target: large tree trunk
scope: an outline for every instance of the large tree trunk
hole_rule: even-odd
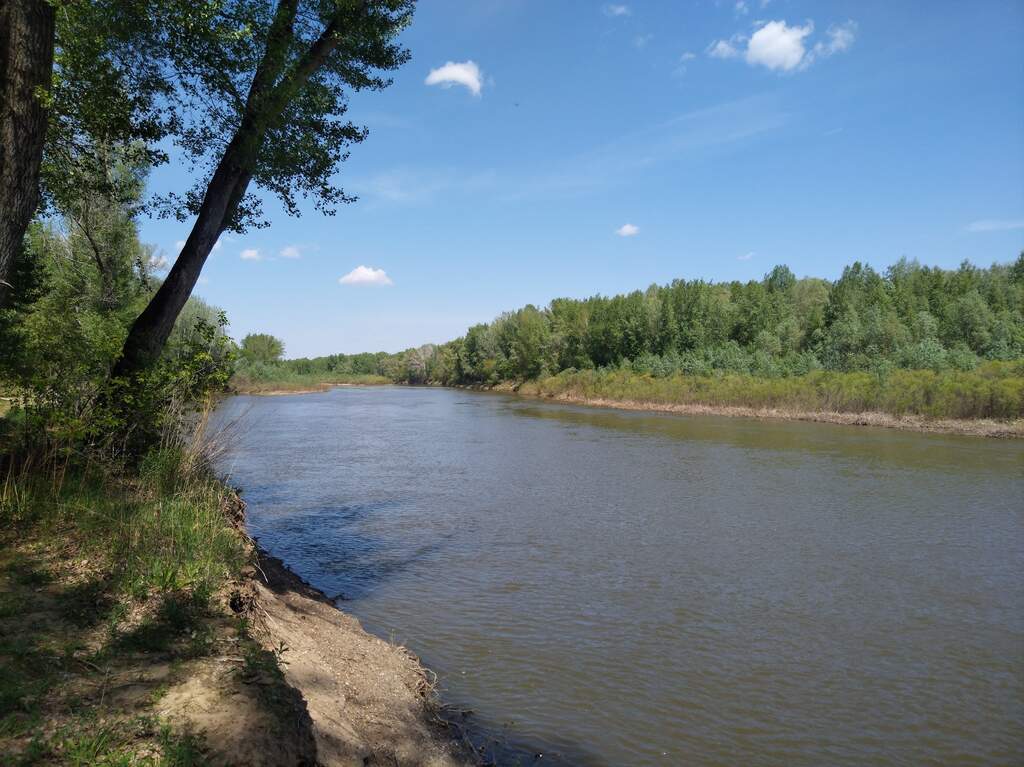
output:
[[[3,0],[0,4],[0,309],[7,304],[11,287],[9,279],[21,250],[26,230],[39,204],[39,172],[47,126],[47,115],[39,90],[49,88],[53,68],[55,21],[55,7],[45,0]]]
[[[199,277],[205,262],[228,222],[233,216],[251,178],[251,158],[241,147],[244,137],[236,135],[223,156],[207,188],[199,214],[185,245],[160,288],[133,324],[124,345],[122,355],[112,373],[114,377],[124,377],[142,370],[158,358],[180,312],[187,301]]]
[[[337,16],[329,22],[320,36],[283,77],[298,4],[298,0],[280,0],[268,36],[267,48],[255,72],[239,127],[226,149],[208,186],[195,223],[185,245],[163,284],[134,323],[125,342],[121,357],[112,371],[112,377],[130,377],[142,371],[158,358],[181,310],[189,298],[207,258],[218,238],[234,217],[251,179],[261,145],[269,128],[279,117],[289,100],[318,69],[337,46],[339,22]]]

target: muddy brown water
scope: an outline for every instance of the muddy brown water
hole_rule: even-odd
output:
[[[506,396],[440,389],[388,387],[341,389],[299,396],[231,398],[219,410],[219,422],[238,422],[221,467],[244,492],[251,532],[272,552],[362,620],[368,630],[404,643],[437,672],[446,702],[473,710],[471,732],[502,763],[608,765],[1015,765],[1024,761],[1024,443],[806,423],[632,413],[549,404]]]

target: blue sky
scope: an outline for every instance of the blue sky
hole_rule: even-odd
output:
[[[297,220],[269,202],[270,228],[225,238],[206,264],[197,293],[228,312],[234,336],[266,331],[284,339],[288,357],[403,348],[455,338],[471,325],[527,303],[543,305],[555,297],[618,293],[678,278],[755,279],[784,262],[798,274],[833,278],[853,259],[883,268],[903,255],[950,268],[966,258],[981,264],[1012,260],[1024,247],[1024,8],[1019,0],[963,2],[801,2],[797,0],[589,3],[540,0],[424,0],[403,39],[413,55],[387,91],[354,97],[348,116],[372,130],[337,174],[340,185],[361,198],[327,219],[308,206]],[[172,260],[188,227],[173,221],[143,221],[142,236]],[[189,184],[178,165],[153,172],[152,191],[180,190]]]

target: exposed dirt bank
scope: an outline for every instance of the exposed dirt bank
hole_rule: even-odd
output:
[[[257,635],[269,651],[285,646],[283,672],[285,680],[302,695],[311,721],[318,765],[418,765],[438,767],[476,763],[441,719],[428,674],[409,651],[366,633],[356,619],[339,611],[324,595],[301,580],[279,560],[259,551],[258,570],[247,579],[249,608]]]
[[[763,419],[780,419],[862,426],[871,426],[913,431],[1004,438],[1024,438],[1024,420],[1004,421],[977,419],[931,419],[911,415],[899,416],[878,412],[857,413],[808,411],[774,408],[663,403],[583,397],[571,394],[535,394],[522,392],[508,387],[494,389],[530,398],[596,407],[636,411],[662,412],[689,415],[709,415]]]

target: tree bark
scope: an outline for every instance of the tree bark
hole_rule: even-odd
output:
[[[296,93],[324,62],[337,45],[338,20],[333,18],[319,37],[289,71],[285,72],[287,50],[292,41],[297,0],[280,0],[268,37],[267,49],[254,75],[239,127],[225,151],[208,186],[194,226],[174,265],[160,288],[133,324],[112,374],[114,378],[136,375],[157,360],[180,312],[189,298],[207,258],[217,240],[233,218],[250,182],[259,151],[267,131]]]
[[[47,127],[47,111],[40,92],[50,86],[54,55],[55,7],[45,0],[4,0],[0,6],[0,134],[0,310],[7,304],[12,287],[9,280],[22,247],[26,230],[39,205],[39,173]]]

